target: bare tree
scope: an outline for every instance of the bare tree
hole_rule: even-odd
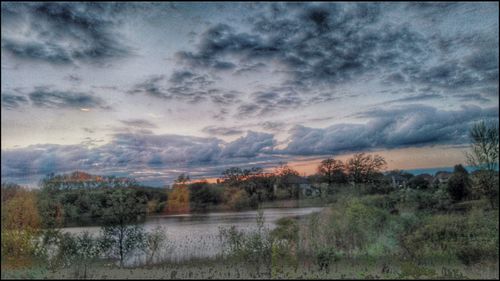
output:
[[[476,167],[482,170],[494,171],[497,169],[499,158],[499,136],[498,123],[494,122],[488,122],[483,120],[473,125],[469,133],[472,142],[471,145],[471,152],[466,154],[469,165]]]
[[[344,164],[341,160],[337,160],[332,158],[328,158],[328,159],[323,160],[319,166],[318,167],[318,172],[323,178],[327,180],[328,184],[330,185],[335,182],[343,182],[345,179],[344,168]]]
[[[357,153],[348,161],[346,167],[350,178],[352,182],[357,183],[365,183],[372,182],[377,174],[386,166],[386,162],[384,158],[378,155],[367,155],[364,153]]]
[[[474,174],[474,179],[476,183],[476,188],[479,189],[479,193],[485,196],[489,199],[491,205],[493,208],[498,200],[498,177],[499,149],[499,131],[497,122],[483,120],[473,125],[469,132],[469,134],[471,141],[471,152],[466,154],[469,165],[476,167],[479,171]]]

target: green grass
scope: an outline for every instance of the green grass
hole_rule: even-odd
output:
[[[436,264],[422,266],[407,262],[394,261],[395,260],[389,257],[377,259],[363,258],[351,260],[342,260],[332,265],[327,269],[320,270],[316,265],[307,259],[301,259],[297,268],[287,266],[277,269],[276,267],[273,273],[263,265],[259,273],[253,265],[221,259],[213,259],[195,260],[178,263],[166,263],[150,267],[130,268],[119,268],[115,266],[106,266],[101,263],[92,265],[87,269],[86,278],[93,279],[239,279],[259,279],[266,278],[281,279],[285,278],[296,279],[428,279],[434,278],[439,279],[498,279],[499,273],[498,263],[484,263],[466,267],[458,263],[454,264]],[[35,268],[22,270],[2,271],[2,278],[17,279],[25,278],[32,279],[78,279],[83,278],[83,268],[72,267],[53,271],[41,268]]]

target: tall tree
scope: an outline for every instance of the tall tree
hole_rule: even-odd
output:
[[[33,191],[27,191],[21,187],[10,199],[2,202],[1,223],[1,245],[2,263],[5,258],[11,261],[15,264],[21,259],[29,259],[34,252],[34,247],[33,243],[38,235],[40,228],[40,218],[36,203],[37,199]]]
[[[300,176],[298,172],[292,168],[285,164],[282,164],[275,169],[275,174],[277,178],[277,184],[278,188],[285,189],[288,193],[289,198],[298,198],[299,192],[298,185],[300,181]]]
[[[352,158],[348,160],[346,167],[348,172],[349,177],[353,183],[368,183],[373,182],[377,178],[377,174],[386,166],[386,162],[384,158],[378,155],[367,155],[364,153],[356,153]]]
[[[334,183],[342,183],[346,181],[346,176],[344,172],[344,164],[341,160],[337,160],[332,158],[328,158],[328,159],[323,160],[319,166],[318,167],[318,172],[323,178],[323,179],[327,181],[330,186]]]
[[[493,171],[498,170],[499,156],[499,131],[497,122],[483,120],[473,125],[469,132],[469,136],[471,140],[471,152],[467,153],[467,159],[469,164],[482,170]]]
[[[455,165],[453,174],[450,177],[447,183],[447,190],[451,197],[455,201],[460,201],[464,199],[468,194],[470,186],[469,177],[468,173],[465,168],[461,165]]]
[[[476,167],[479,170],[474,175],[475,184],[480,194],[488,198],[490,202],[491,207],[494,207],[498,200],[499,191],[498,182],[499,146],[499,135],[498,122],[488,121],[483,120],[474,124],[470,130],[469,134],[471,141],[471,151],[466,154],[469,165]]]
[[[109,254],[118,257],[120,262],[120,266],[123,266],[126,256],[135,249],[141,249],[144,245],[144,230],[135,223],[145,216],[147,207],[145,203],[145,198],[139,197],[134,190],[116,189],[110,196],[108,200],[108,207],[105,211],[104,215],[107,225],[101,228],[103,236],[103,245]]]

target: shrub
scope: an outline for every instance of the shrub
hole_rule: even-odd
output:
[[[272,250],[273,241],[272,240],[268,230],[264,228],[263,212],[259,212],[257,219],[257,230],[247,233],[237,230],[235,226],[231,226],[230,228],[219,228],[219,236],[223,245],[224,253],[226,255],[255,266],[259,269],[261,264],[265,264],[267,266],[271,266]]]
[[[479,210],[474,210],[465,217],[462,215],[436,215],[426,218],[423,224],[413,231],[407,234],[406,241],[406,246],[410,248],[413,253],[415,258],[423,258],[432,256],[437,257],[456,257],[466,264],[475,263],[484,259],[494,259],[498,257],[498,214],[489,214]]]
[[[371,206],[365,204],[359,200],[355,199],[343,201],[334,207],[325,209],[320,213],[311,216],[308,229],[301,233],[301,251],[309,254],[316,255],[317,250],[325,248],[332,247],[339,253],[346,254],[349,258],[366,250],[369,244],[375,242],[377,238],[383,231],[388,221],[389,215],[387,211]]]
[[[418,176],[412,177],[408,182],[408,187],[414,189],[428,189],[430,186],[430,184],[423,176],[419,175]]]
[[[299,230],[299,226],[298,225],[297,220],[290,218],[285,218],[287,217],[279,219],[276,223],[276,227],[275,229],[271,231],[271,235],[274,239],[279,240],[287,240],[291,242],[296,243],[298,239]]]
[[[461,165],[457,165],[454,172],[448,181],[447,186],[447,190],[454,202],[461,201],[468,195],[469,191],[470,185],[467,172]]]
[[[316,261],[321,270],[326,269],[328,270],[330,265],[334,262],[335,262],[339,260],[339,256],[335,250],[335,249],[331,247],[326,247],[328,248],[323,248],[318,250],[316,254]]]
[[[293,267],[297,268],[298,264],[298,260],[294,246],[286,240],[274,240],[272,244],[271,253],[272,251],[271,258],[271,276],[274,278],[278,277],[278,275],[284,272],[284,267],[288,265]]]
[[[397,203],[398,199],[397,197],[393,195],[395,193],[390,193],[392,194],[383,195],[381,194],[364,196],[361,200],[362,203],[368,206],[374,207],[382,209],[390,210],[394,209]]]
[[[471,265],[479,262],[490,255],[490,249],[487,248],[489,247],[485,247],[482,245],[473,245],[469,244],[463,246],[458,249],[457,250],[456,254],[459,260],[465,265]]]

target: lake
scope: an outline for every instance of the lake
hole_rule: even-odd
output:
[[[219,212],[200,214],[191,214],[171,215],[148,217],[145,222],[141,224],[148,232],[158,226],[163,227],[167,236],[168,246],[159,254],[158,259],[165,260],[179,261],[193,258],[199,258],[214,257],[221,252],[222,243],[219,236],[219,229],[234,226],[239,230],[248,231],[256,230],[257,226],[256,221],[257,213],[256,209],[251,211],[233,212]],[[314,212],[318,212],[323,208],[313,207],[307,208],[271,208],[263,210],[266,228],[273,229],[277,220],[284,217],[297,217],[306,215]],[[63,229],[64,232],[75,233],[80,233],[86,231],[92,234],[99,234],[100,227],[69,227]],[[145,259],[145,254],[137,253],[126,262],[127,265],[143,263]]]

